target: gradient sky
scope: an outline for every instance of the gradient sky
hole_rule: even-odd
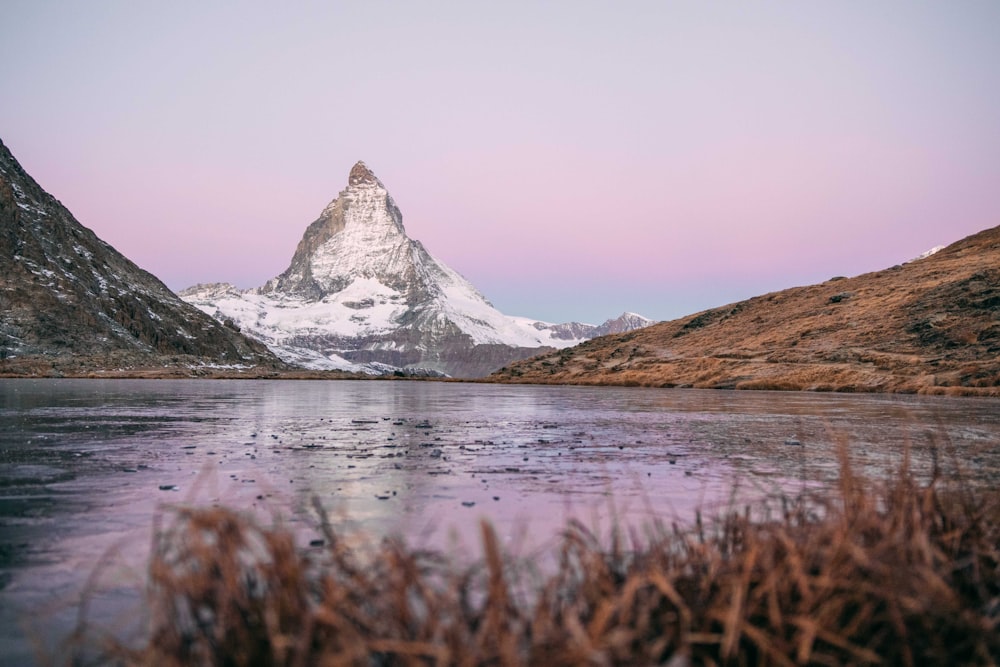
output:
[[[31,175],[99,236],[177,290],[198,282],[225,281],[252,288],[284,270],[305,228],[344,186],[352,163],[363,158],[394,195],[409,235],[473,282],[502,312],[553,321],[601,321],[628,309],[663,320],[782,288],[884,268],[1000,222],[1000,3],[990,0],[951,2],[495,2],[178,2],[2,0],[0,4],[0,136]]]

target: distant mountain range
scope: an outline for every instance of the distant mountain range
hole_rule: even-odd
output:
[[[246,337],[183,302],[155,277],[138,267],[74,219],[73,215],[30,177],[0,141],[0,370],[34,374],[81,374],[90,370],[128,367],[221,368],[263,367],[277,369],[285,367],[263,344]]]
[[[639,385],[643,386],[834,391],[876,391],[1000,395],[1000,227],[994,227],[885,270],[767,294],[620,335],[609,336],[510,365],[489,378],[501,382]]]
[[[501,314],[468,280],[429,254],[420,243],[407,237],[399,210],[383,183],[360,161],[350,170],[347,186],[306,229],[286,271],[260,287],[242,291],[227,283],[197,285],[180,292],[180,297],[217,319],[261,341],[288,363],[312,369],[333,369],[372,373],[394,373],[480,377],[516,360],[527,358],[547,349],[564,348],[600,335],[633,330],[653,322],[630,312],[597,326],[578,323],[554,324]]]

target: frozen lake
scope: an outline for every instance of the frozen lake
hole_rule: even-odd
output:
[[[91,572],[100,571],[93,617],[108,625],[129,624],[139,591],[154,518],[165,503],[222,504],[281,518],[309,541],[309,504],[315,496],[341,525],[377,536],[397,532],[420,544],[474,547],[475,528],[481,518],[492,519],[510,550],[523,554],[546,545],[568,516],[606,527],[612,513],[637,526],[652,516],[681,521],[730,501],[735,483],[744,502],[763,492],[829,484],[837,478],[837,442],[845,442],[857,469],[874,474],[899,462],[908,448],[917,470],[929,470],[933,450],[950,471],[957,461],[977,484],[1000,480],[1000,401],[933,397],[529,386],[389,381],[286,381],[0,380],[0,657],[11,664],[31,663],[32,637],[50,646],[73,625],[76,601]]]

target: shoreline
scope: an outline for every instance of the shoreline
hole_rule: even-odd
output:
[[[759,383],[749,382],[720,385],[716,384],[636,382],[625,379],[619,382],[607,379],[570,381],[543,381],[539,379],[513,381],[509,379],[433,377],[416,375],[370,375],[336,370],[280,369],[254,367],[248,368],[223,368],[208,366],[147,367],[106,370],[102,369],[63,369],[54,364],[47,368],[38,368],[36,363],[30,368],[14,369],[0,368],[0,380],[13,379],[43,379],[188,380],[193,379],[216,380],[304,380],[411,381],[513,385],[548,386],[629,387],[669,389],[706,389],[720,391],[801,393],[876,394],[987,398],[1000,398],[1000,387],[981,387],[962,385],[929,385],[922,388],[863,385],[801,387],[793,384],[777,382]]]

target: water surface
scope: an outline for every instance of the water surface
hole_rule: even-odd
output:
[[[154,516],[172,503],[223,504],[284,519],[309,541],[309,502],[316,497],[340,525],[376,535],[395,533],[436,546],[470,545],[480,518],[494,520],[508,548],[525,554],[545,546],[568,516],[606,525],[612,513],[637,524],[653,515],[687,521],[696,509],[728,503],[735,483],[740,503],[777,488],[788,490],[836,482],[838,442],[845,444],[857,469],[875,474],[895,465],[908,451],[918,469],[930,471],[933,456],[982,484],[1000,479],[1000,405],[994,400],[932,397],[494,385],[389,381],[1,380],[0,391],[0,657],[30,662],[30,647],[17,621],[30,619],[29,635],[50,642],[71,628],[80,591],[94,571],[100,572],[92,615],[108,625],[128,624],[122,613],[140,585]]]

